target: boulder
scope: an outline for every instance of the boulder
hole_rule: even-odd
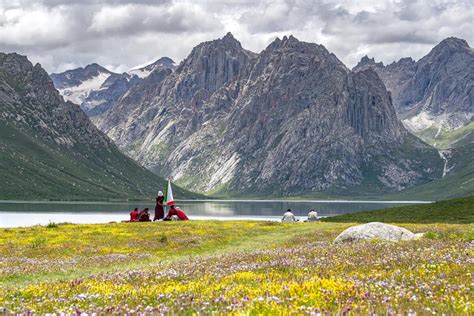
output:
[[[390,241],[411,240],[419,238],[424,234],[416,234],[404,228],[392,225],[379,222],[373,222],[365,224],[351,227],[345,230],[335,238],[335,243],[351,242],[356,241],[377,239],[382,240]]]

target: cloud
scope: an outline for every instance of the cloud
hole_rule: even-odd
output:
[[[115,6],[105,6],[93,15],[91,24],[88,30],[102,34],[122,36],[141,32],[156,31],[167,33],[200,32],[210,31],[222,27],[218,19],[212,16],[207,16],[201,7],[195,5],[179,3],[172,6],[157,6],[130,4]]]
[[[166,55],[178,62],[186,57],[194,46],[201,42],[221,37],[230,30],[245,48],[259,53],[276,37],[292,34],[301,40],[323,44],[351,68],[365,53],[386,63],[408,56],[418,59],[427,53],[437,43],[450,35],[466,39],[471,45],[474,41],[473,23],[474,15],[472,0],[435,0],[431,1],[411,0],[358,0],[293,0],[261,1],[239,0],[230,1],[154,0],[6,0],[0,2],[0,51],[15,51],[27,55],[35,62],[40,62],[50,73],[97,62],[116,71],[122,71]]]

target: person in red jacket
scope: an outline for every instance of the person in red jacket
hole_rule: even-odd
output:
[[[138,219],[139,213],[137,208],[135,208],[130,214],[130,222],[138,221]]]
[[[146,222],[151,221],[150,219],[150,215],[149,208],[144,208],[143,210],[139,212],[138,219],[138,221],[142,222]]]
[[[167,215],[163,220],[168,221],[170,221],[172,216],[174,215],[178,217],[180,221],[181,220],[189,220],[189,219],[183,211],[173,205],[171,205],[170,209]]]

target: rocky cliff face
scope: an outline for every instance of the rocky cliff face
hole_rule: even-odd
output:
[[[0,54],[0,67],[2,83],[2,118],[20,128],[30,130],[45,139],[70,148],[80,144],[88,146],[112,146],[111,142],[91,124],[89,119],[79,107],[69,102],[64,102],[48,76],[38,63],[34,67],[25,56],[14,54]]]
[[[410,136],[397,119],[390,96],[376,73],[371,69],[353,73],[321,45],[301,42],[292,36],[276,40],[258,55],[246,50],[228,33],[224,38],[198,45],[192,52],[175,70],[158,72],[153,82],[144,82],[134,87],[115,105],[108,111],[94,119],[97,125],[111,137],[128,154],[155,171],[173,174],[180,184],[198,191],[232,194],[268,194],[301,195],[322,191],[333,192],[375,192],[399,190],[436,177],[441,171],[441,160],[433,149]]]
[[[465,40],[454,38],[447,38],[432,49],[430,53],[416,62],[410,58],[404,58],[399,61],[386,66],[381,63],[377,63],[365,56],[355,68],[357,70],[370,68],[375,70],[384,82],[387,88],[392,94],[393,102],[399,116],[408,128],[421,136],[428,136],[429,132],[422,133],[429,129],[434,129],[434,134],[439,136],[441,132],[460,128],[472,122],[474,110],[474,51]]]
[[[15,54],[0,54],[0,174],[3,184],[0,188],[0,199],[22,198],[73,199],[142,198],[148,194],[154,194],[159,185],[163,185],[163,180],[137,164],[120,152],[110,139],[97,129],[78,105],[64,101],[46,72],[37,64],[33,66],[26,57]]]

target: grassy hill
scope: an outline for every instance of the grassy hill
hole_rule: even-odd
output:
[[[165,186],[165,180],[147,170],[119,151],[111,141],[93,125],[87,116],[77,105],[65,101],[59,94],[48,75],[39,64],[33,65],[26,57],[14,53],[10,54],[0,54],[0,199],[30,199],[79,200],[117,200],[148,199]],[[176,187],[176,195],[182,198],[196,196]]]
[[[149,198],[165,187],[165,180],[152,173],[121,153],[115,146],[92,152],[88,149],[75,148],[74,150],[66,150],[58,145],[0,120],[0,173],[2,180],[0,187],[0,199],[30,199],[79,200],[106,200],[111,199],[124,200]],[[175,195],[179,197],[192,197],[196,195],[175,186]]]
[[[474,195],[468,197],[437,202],[430,204],[425,204],[400,207],[369,211],[358,212],[331,217],[324,218],[323,221],[330,222],[357,222],[364,223],[369,222],[406,223],[468,223],[466,224],[474,223]]]

